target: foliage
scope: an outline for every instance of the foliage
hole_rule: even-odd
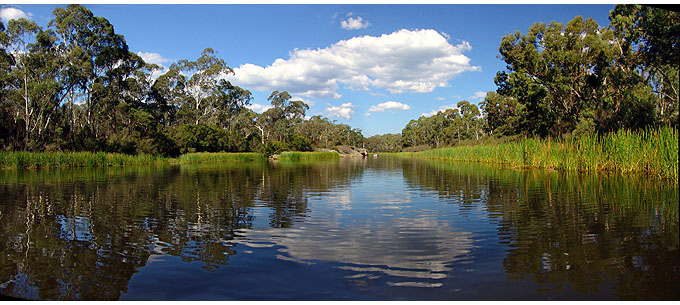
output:
[[[428,146],[437,148],[454,145],[462,140],[469,139],[478,139],[484,135],[484,122],[480,116],[479,107],[464,100],[458,103],[456,109],[447,109],[429,117],[422,116],[417,120],[412,120],[403,128],[401,141],[403,147]]]
[[[548,24],[534,23],[525,35],[518,31],[503,37],[499,49],[501,57],[507,64],[507,71],[498,72],[495,81],[498,87],[495,93],[489,93],[481,105],[486,117],[488,132],[499,135],[527,134],[543,136],[556,136],[572,133],[604,132],[621,128],[638,129],[656,125],[668,125],[677,126],[678,84],[678,56],[676,51],[680,29],[678,12],[638,5],[618,5],[610,14],[610,27],[600,27],[594,20],[577,16],[565,25],[555,22]]]
[[[313,148],[311,143],[312,142],[307,139],[296,134],[291,134],[288,139],[288,146],[291,150],[303,152],[308,152],[313,150]]]
[[[260,152],[263,154],[267,156],[271,156],[277,154],[278,154],[284,151],[289,150],[289,148],[285,143],[277,141],[271,141],[262,146],[262,147]]]
[[[383,135],[377,135],[369,137],[365,141],[365,148],[370,152],[398,152],[402,150],[401,141],[401,134],[387,134]]]

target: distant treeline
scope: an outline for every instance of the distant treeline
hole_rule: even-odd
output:
[[[678,128],[678,102],[680,50],[680,17],[678,12],[649,6],[633,5],[618,5],[610,13],[609,27],[600,27],[593,19],[577,16],[565,25],[556,22],[533,24],[525,35],[519,31],[504,36],[499,44],[500,57],[507,65],[506,70],[498,72],[495,80],[498,90],[489,92],[479,107],[466,101],[459,102],[456,109],[449,109],[428,117],[423,116],[408,123],[401,133],[376,136],[366,139],[367,149],[374,151],[422,150],[456,145],[462,141],[474,141],[484,138],[523,136],[550,137],[566,137],[597,133],[601,134],[622,129],[635,130],[653,127],[670,126]]]
[[[9,20],[6,26],[0,22],[0,151],[93,151],[174,156],[194,152],[260,152],[270,154],[285,150],[309,151],[314,147],[332,147],[336,145],[360,146],[364,139],[360,130],[317,116],[305,120],[307,104],[292,99],[288,92],[273,91],[270,96],[271,108],[260,115],[247,108],[253,98],[250,92],[223,79],[234,71],[208,47],[196,61],[180,60],[165,71],[162,67],[144,62],[141,57],[129,51],[124,37],[116,32],[107,19],[99,17],[79,4],[53,10],[53,19],[43,28],[26,19]]]
[[[568,135],[663,126],[678,127],[678,42],[680,35],[680,19],[677,12],[640,5],[618,5],[610,14],[610,26],[601,27],[591,19],[575,18],[566,25],[536,23],[524,34],[518,31],[503,38],[499,50],[508,67],[494,78],[499,89],[489,93],[479,107],[466,101],[458,102],[457,107],[409,122],[400,134],[381,135],[365,138],[359,129],[318,116],[307,118],[308,104],[292,98],[288,92],[273,91],[268,99],[272,107],[260,115],[247,108],[252,100],[252,92],[229,83],[223,77],[234,72],[212,49],[206,48],[195,61],[179,60],[167,69],[148,63],[130,51],[123,36],[116,33],[112,24],[78,4],[53,10],[53,18],[44,28],[27,19],[14,19],[0,25],[0,151],[84,151],[158,155],[173,157],[192,152],[259,152],[269,155],[286,150],[305,151],[342,145],[364,147],[370,151],[407,151],[458,145],[464,141],[519,135],[560,137]]]

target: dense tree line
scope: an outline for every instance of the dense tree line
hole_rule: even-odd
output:
[[[498,89],[488,94],[482,105],[486,118],[488,133],[502,135],[525,134],[544,136],[558,136],[570,133],[605,132],[622,128],[636,129],[658,125],[678,125],[678,51],[680,36],[680,18],[677,12],[648,6],[632,5],[618,5],[610,13],[610,26],[601,28],[594,20],[577,16],[565,25],[553,21],[549,25],[537,23],[530,27],[525,35],[517,31],[503,37],[499,49],[501,57],[507,64],[507,70],[498,72],[495,79]]]
[[[410,121],[401,132],[402,149],[423,149],[457,145],[462,140],[517,135],[562,137],[573,134],[614,131],[623,128],[634,130],[651,126],[678,126],[679,79],[680,19],[678,12],[656,7],[636,5],[618,5],[610,13],[610,24],[606,27],[599,26],[593,19],[577,16],[565,25],[557,22],[533,24],[524,35],[519,31],[503,36],[499,46],[500,57],[507,65],[506,71],[499,71],[494,79],[498,90],[490,92],[478,107],[465,101],[460,102],[456,108],[442,111],[433,116]],[[388,137],[368,137],[367,143],[379,150],[388,147]]]
[[[0,149],[35,151],[98,151],[159,154],[170,156],[197,151],[261,151],[269,153],[285,150],[310,150],[314,147],[330,147],[341,144],[361,146],[364,138],[360,130],[319,117],[304,120],[308,104],[293,99],[288,92],[274,91],[269,98],[272,108],[259,115],[247,108],[252,100],[252,93],[223,79],[234,71],[210,48],[206,48],[195,61],[179,60],[164,71],[159,66],[145,63],[141,57],[129,51],[125,40],[105,18],[94,16],[92,12],[77,4],[53,10],[54,17],[45,28],[25,19],[9,20],[6,26],[0,22]]]

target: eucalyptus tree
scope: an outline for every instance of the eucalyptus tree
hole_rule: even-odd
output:
[[[210,122],[233,131],[237,129],[239,122],[238,116],[245,108],[252,100],[252,93],[248,90],[239,87],[234,85],[228,81],[224,80],[220,80],[217,85],[215,95],[216,93],[215,102],[216,114],[211,117],[212,121]]]
[[[376,135],[369,137],[365,139],[365,148],[370,152],[401,152],[401,134],[392,134]]]
[[[291,100],[290,94],[286,91],[281,92],[277,91],[273,91],[268,98],[272,107],[258,116],[254,125],[261,132],[263,144],[269,137],[273,137],[277,141],[285,143],[289,135],[293,133],[294,127],[302,122],[306,112],[309,108],[307,104],[299,100]]]
[[[525,112],[527,108],[514,97],[499,94],[493,91],[489,91],[485,98],[480,104],[480,106],[486,115],[486,130],[489,134],[502,136],[505,135],[512,135],[521,133],[526,124],[527,116]]]
[[[9,91],[9,87],[10,79],[9,74],[15,61],[8,49],[10,42],[9,36],[5,30],[5,26],[0,20],[0,149],[13,146],[16,142],[14,134],[16,125],[13,121],[15,117],[14,112],[11,108],[11,104],[7,98]]]
[[[498,72],[495,82],[498,86],[497,94],[513,98],[523,105],[518,108],[525,117],[517,120],[525,123],[524,129],[533,134],[546,135],[557,135],[573,131],[586,132],[623,127],[638,128],[653,122],[653,97],[649,88],[636,70],[635,59],[632,55],[629,41],[619,33],[608,28],[599,27],[595,21],[577,16],[565,25],[555,22],[548,24],[536,23],[529,28],[527,34],[522,34],[518,31],[503,37],[499,50],[502,58],[507,64],[507,71]]]
[[[55,36],[51,30],[44,31],[32,21],[21,18],[9,21],[7,31],[14,59],[12,69],[8,76],[12,94],[8,97],[16,113],[15,128],[20,126],[23,130],[23,149],[31,150],[44,148],[46,140],[52,140],[50,135],[55,129],[60,112],[60,105],[65,96],[61,92],[62,85],[61,70],[61,63],[54,47]]]
[[[14,67],[11,71],[10,78],[14,80],[9,83],[13,85],[13,91],[18,98],[19,102],[15,101],[14,104],[17,117],[21,116],[22,122],[24,126],[24,149],[28,148],[29,132],[31,124],[31,105],[28,104],[31,102],[28,91],[29,82],[28,63],[30,54],[29,51],[29,45],[35,41],[35,37],[40,29],[36,23],[23,18],[17,19],[9,20],[7,29],[8,39],[11,55],[14,59]]]
[[[129,55],[128,47],[123,36],[115,33],[114,27],[106,18],[94,16],[91,11],[81,5],[70,5],[65,8],[56,8],[53,12],[54,18],[47,25],[53,28],[59,39],[59,54],[65,58],[67,86],[64,88],[69,91],[71,110],[71,124],[73,128],[74,123],[73,108],[74,98],[80,94],[84,100],[86,113],[85,120],[85,126],[90,135],[96,138],[97,130],[93,120],[93,114],[97,113],[97,100],[92,98],[96,90],[103,90],[105,84],[125,57]]]
[[[678,50],[680,46],[680,14],[676,11],[648,6],[636,5],[617,5],[614,10],[610,11],[610,27],[616,34],[616,39],[620,49],[621,57],[628,58],[629,65],[637,67],[640,71],[642,76],[653,85],[656,96],[656,111],[660,122],[666,124],[670,123],[677,126],[678,122],[679,84],[679,71],[678,64],[680,57]]]
[[[178,114],[183,122],[197,124],[202,123],[207,123],[217,115],[220,107],[220,102],[224,102],[223,97],[228,94],[219,93],[222,90],[229,90],[235,88],[230,84],[222,79],[229,74],[233,74],[233,70],[227,66],[225,61],[215,56],[216,52],[210,48],[206,48],[202,52],[200,57],[195,61],[181,60],[171,66],[169,71],[166,74],[175,78],[177,82],[181,83],[184,93],[179,96],[179,103]]]

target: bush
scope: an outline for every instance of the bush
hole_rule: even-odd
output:
[[[290,150],[297,151],[313,151],[312,144],[308,139],[295,134],[292,134],[288,139],[288,146]]]
[[[284,151],[289,150],[288,146],[285,143],[277,141],[271,141],[263,146],[263,148],[261,152],[262,153],[266,156],[270,156],[276,154],[278,154]]]

